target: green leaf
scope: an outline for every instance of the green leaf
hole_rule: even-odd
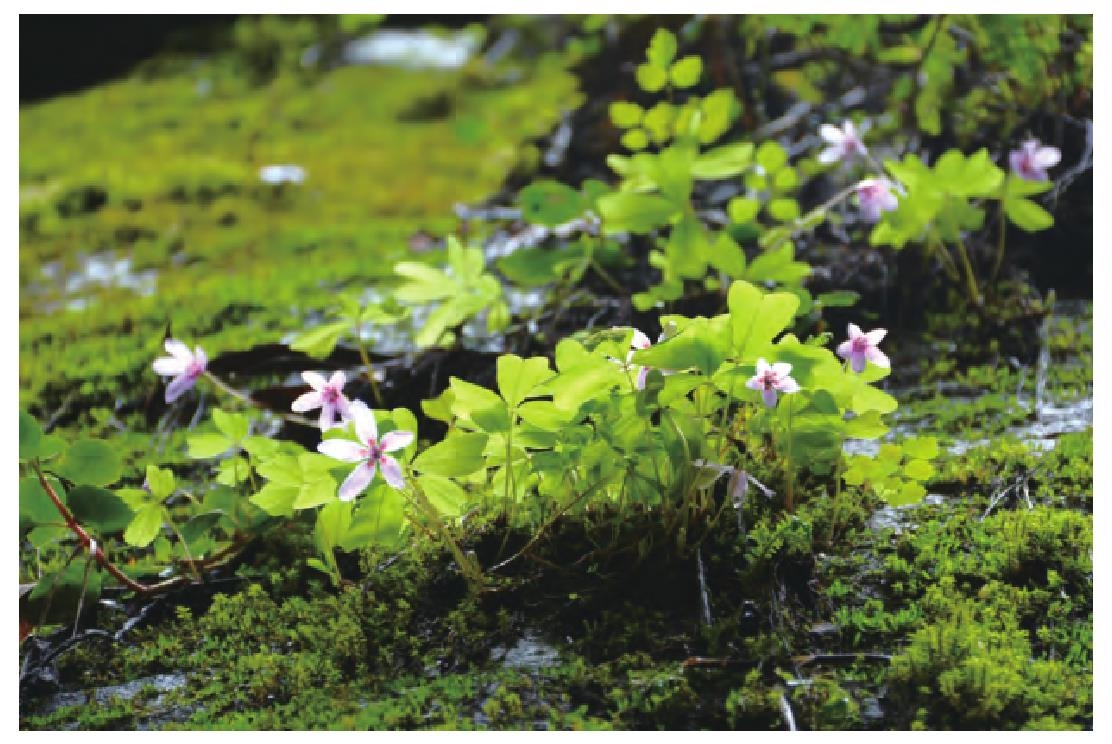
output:
[[[52,501],[43,488],[37,476],[28,476],[19,480],[19,516],[21,533],[32,525],[61,524],[63,519]],[[51,476],[46,476],[49,483],[64,505],[67,500],[66,493],[59,480]]]
[[[152,465],[148,465],[146,469],[146,483],[150,491],[157,500],[161,501],[167,498],[174,492],[176,484],[172,471]]]
[[[649,143],[649,139],[647,134],[643,129],[635,128],[625,132],[620,139],[622,146],[632,151],[639,151],[645,149]]]
[[[846,421],[844,429],[845,436],[852,438],[865,439],[874,439],[884,435],[890,428],[881,420],[879,412],[873,410],[861,415],[855,416]]]
[[[726,358],[726,348],[719,329],[700,317],[702,323],[694,322],[674,337],[643,350],[635,351],[633,358],[633,363],[665,370],[679,370],[695,368],[707,375],[713,374]]]
[[[298,497],[300,490],[298,486],[282,484],[275,482],[269,482],[257,493],[250,497],[249,501],[271,516],[291,516],[293,512],[293,502]]]
[[[906,439],[902,443],[902,447],[903,451],[907,457],[925,460],[930,460],[936,458],[940,452],[936,437],[924,436]]]
[[[663,28],[658,28],[651,39],[646,54],[646,59],[650,64],[659,68],[667,68],[673,60],[678,50],[677,38],[670,30]]]
[[[451,411],[455,416],[465,419],[471,419],[474,412],[505,405],[503,400],[494,392],[456,377],[450,377],[449,388],[453,394],[451,405]]]
[[[1004,201],[1004,209],[1010,221],[1018,227],[1027,232],[1033,232],[1043,230],[1053,226],[1054,220],[1051,214],[1034,202],[1028,199],[1009,195]]]
[[[101,440],[84,439],[76,442],[68,448],[54,469],[56,473],[75,483],[102,486],[115,482],[122,474],[122,463],[115,449]]]
[[[133,547],[142,548],[146,547],[156,538],[160,531],[164,520],[164,511],[160,503],[153,503],[140,508],[125,530],[124,537],[125,542]]]
[[[527,360],[512,354],[505,354],[498,357],[496,364],[497,368],[496,377],[499,390],[503,398],[510,407],[514,408],[530,396],[537,387],[552,377],[553,373],[546,358],[542,357],[534,357]]]
[[[645,112],[642,107],[635,103],[624,101],[613,101],[609,107],[609,113],[612,123],[617,127],[623,129],[628,129],[639,125],[644,117]]]
[[[663,89],[668,80],[668,77],[666,69],[650,64],[641,64],[636,69],[635,77],[640,88],[647,92],[657,92]]]
[[[305,353],[316,359],[324,359],[330,355],[341,337],[351,329],[350,321],[342,320],[321,325],[298,334],[290,344],[291,349]]]
[[[698,179],[718,179],[736,176],[741,173],[752,164],[754,149],[753,143],[741,142],[715,148],[707,151],[696,157],[691,169],[691,175]]]
[[[660,101],[646,112],[641,122],[641,126],[648,132],[654,142],[661,144],[667,141],[671,136],[673,124],[676,116],[676,108],[667,101]]]
[[[293,510],[310,508],[337,499],[336,483],[330,471],[339,464],[330,458],[314,453],[304,452],[296,456],[280,456],[261,464],[258,469],[259,474],[271,481],[250,500],[271,515],[287,515]]]
[[[521,190],[518,195],[516,202],[525,220],[532,223],[552,227],[566,223],[581,215],[586,210],[587,205],[582,195],[577,191],[564,184],[551,180],[538,180]]]
[[[314,537],[317,545],[322,553],[328,553],[342,542],[349,531],[352,521],[352,503],[337,501],[324,506],[319,510],[314,530]]]
[[[438,476],[453,477],[467,476],[484,468],[485,464],[483,453],[489,438],[486,433],[473,433],[454,431],[439,443],[421,452],[413,461],[412,467],[421,473]]]
[[[187,452],[190,457],[196,459],[206,459],[222,455],[234,446],[234,443],[222,434],[212,433],[187,434]]]
[[[860,297],[859,293],[851,290],[837,290],[835,291],[820,293],[815,301],[825,307],[852,307],[859,301]]]
[[[693,213],[685,212],[677,223],[669,236],[665,251],[673,272],[681,278],[698,279],[705,275],[710,249],[705,230],[700,220]]]
[[[375,545],[387,548],[395,548],[401,544],[404,514],[403,509],[404,503],[402,495],[397,491],[383,484],[373,488],[353,517],[349,528],[339,546],[345,550],[350,551]]]
[[[673,64],[669,70],[669,74],[673,85],[680,89],[688,88],[696,85],[701,77],[703,66],[702,60],[699,56],[691,55],[682,58]]]
[[[80,485],[73,489],[68,496],[70,510],[78,521],[98,532],[109,533],[124,529],[130,524],[133,518],[133,512],[124,501],[111,491],[102,488],[86,485]]]
[[[756,154],[757,163],[763,168],[766,174],[773,174],[784,166],[788,162],[788,157],[787,153],[781,145],[774,141],[768,140],[760,145]]]
[[[237,444],[247,436],[249,429],[249,420],[246,415],[235,413],[229,413],[217,408],[212,411],[212,419],[217,429],[222,433],[232,442]]]
[[[730,200],[727,206],[727,213],[734,224],[742,225],[753,222],[756,218],[760,209],[760,202],[755,199],[743,197],[735,197]]]
[[[218,464],[216,480],[219,483],[230,486],[234,486],[246,481],[249,477],[250,473],[250,466],[246,458],[237,455],[233,457],[224,459]]]
[[[799,218],[801,212],[797,201],[790,198],[778,198],[770,201],[768,205],[769,214],[775,219],[781,222],[788,222]]]
[[[926,489],[920,484],[916,482],[905,482],[896,490],[886,490],[879,495],[889,504],[893,506],[901,506],[913,504],[921,502],[926,494]]]
[[[918,481],[925,481],[931,478],[935,473],[933,465],[925,460],[919,459],[911,459],[904,467],[904,475]]]
[[[529,424],[545,431],[555,432],[559,431],[571,422],[571,417],[568,411],[559,408],[553,402],[544,400],[536,400],[523,403],[518,407],[517,412],[520,418]]]
[[[222,511],[214,511],[196,515],[191,518],[180,528],[180,534],[192,552],[195,546],[201,539],[209,536],[216,526],[224,516]]]
[[[418,484],[424,492],[428,499],[442,516],[457,517],[462,515],[469,501],[467,492],[453,481],[445,477],[428,474],[418,477]]]
[[[661,196],[626,192],[619,192],[600,197],[598,203],[602,219],[607,233],[624,232],[643,234],[667,223],[678,210],[677,206],[670,200]]]
[[[39,449],[43,434],[42,429],[37,420],[22,409],[19,413],[19,459],[25,461],[39,456]]]
[[[747,282],[737,280],[731,286],[728,296],[733,347],[744,358],[755,353],[791,324],[799,304],[799,298],[787,292],[776,292],[765,294]]]
[[[740,277],[744,274],[746,267],[746,257],[742,250],[726,231],[721,231],[710,250],[709,259],[710,264],[730,277],[735,279]]]

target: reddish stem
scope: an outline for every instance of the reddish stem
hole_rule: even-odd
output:
[[[179,575],[154,584],[143,584],[130,577],[109,560],[101,547],[92,538],[62,501],[45,477],[37,462],[32,463],[41,485],[64,520],[67,526],[77,537],[81,545],[89,550],[100,566],[120,582],[138,594],[147,595],[163,592],[173,588],[191,583],[190,576]],[[190,566],[196,571],[214,566],[238,552],[250,539],[237,532],[230,545],[206,559],[189,561]]]

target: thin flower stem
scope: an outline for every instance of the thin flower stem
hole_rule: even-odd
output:
[[[785,403],[787,407],[787,416],[788,420],[787,433],[787,441],[784,448],[785,452],[786,486],[786,495],[785,506],[786,510],[789,514],[793,512],[794,496],[794,473],[792,465],[791,451],[792,437],[792,417],[793,409],[790,396],[784,395]]]
[[[962,260],[967,285],[971,300],[979,307],[983,304],[974,273],[963,241],[959,235],[956,243],[958,248],[959,255]]]
[[[1001,206],[999,214],[998,235],[997,249],[991,276],[990,282],[995,282],[1002,265],[1005,252],[1007,222],[1003,207],[1003,201],[1001,201]]]
[[[290,422],[313,428],[317,427],[318,423],[299,415],[274,410],[260,404],[247,394],[232,387],[214,374],[207,370],[202,374],[218,389],[240,401],[257,408],[269,411]]]
[[[381,408],[383,405],[383,401],[376,377],[375,370],[361,333],[361,328],[358,328],[355,335],[359,352],[363,363],[366,368],[365,375],[369,380],[377,406]]]

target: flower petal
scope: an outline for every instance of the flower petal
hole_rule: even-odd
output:
[[[848,336],[851,341],[861,336],[865,335],[860,328],[860,327],[853,323],[848,323],[847,330]]]
[[[196,346],[194,359],[200,366],[202,370],[207,366],[208,359],[206,354],[200,346]]]
[[[880,343],[887,333],[886,329],[879,328],[870,331],[864,334],[870,346],[875,346]]]
[[[366,448],[356,442],[346,439],[326,439],[319,443],[317,449],[320,453],[337,460],[351,463],[365,460],[367,456]]]
[[[863,372],[866,366],[866,357],[865,352],[859,351],[855,351],[850,355],[851,368],[854,372],[859,373]]]
[[[354,420],[356,433],[358,437],[362,442],[367,443],[378,440],[378,433],[377,424],[373,413],[366,405],[363,401],[356,400],[352,403],[350,411],[352,419]]]
[[[346,383],[346,374],[342,371],[335,371],[328,381],[328,384],[338,391],[342,390],[342,389]]]
[[[771,369],[767,361],[763,358],[759,358],[756,364],[756,372],[758,376],[760,376],[766,373]]]
[[[368,461],[361,464],[354,468],[341,485],[338,492],[339,499],[346,502],[353,500],[367,488],[373,479],[376,468],[375,464]]]
[[[1061,159],[1061,152],[1056,148],[1047,146],[1039,148],[1033,157],[1033,161],[1036,167],[1042,169],[1046,169],[1057,165]]]
[[[346,396],[340,395],[336,402],[336,408],[340,415],[341,419],[345,422],[351,420],[351,401]]]
[[[323,401],[318,425],[322,432],[332,428],[335,416],[335,407],[333,403],[328,401]]]
[[[785,377],[790,374],[792,367],[791,363],[781,362],[777,362],[771,365],[772,371],[779,377]]]
[[[767,407],[775,407],[777,402],[777,393],[775,389],[767,389],[763,391],[762,395],[764,402]]]
[[[182,360],[187,363],[193,361],[193,354],[184,343],[176,339],[171,338],[165,340],[164,345],[165,350],[174,357]]]
[[[173,402],[192,387],[196,378],[183,374],[176,377],[167,385],[165,393],[165,400],[168,404]]]
[[[321,394],[314,390],[305,393],[298,397],[291,405],[291,410],[295,412],[300,413],[320,407],[323,402]]]
[[[637,375],[635,382],[636,389],[640,390],[644,390],[646,385],[647,377],[650,367],[641,367]]]
[[[818,157],[818,161],[823,164],[829,164],[838,161],[844,155],[844,148],[839,145],[832,145],[821,152]]]
[[[175,376],[184,373],[188,363],[184,360],[173,357],[158,357],[152,365],[153,369],[157,374],[165,376]]]
[[[648,349],[651,345],[651,340],[642,332],[640,330],[634,329],[632,339],[631,346],[637,349]]]
[[[763,390],[764,388],[763,382],[760,375],[755,375],[746,382],[746,387],[753,390]]]
[[[792,393],[799,392],[801,388],[797,382],[791,377],[786,377],[777,383],[776,388],[783,393]]]
[[[881,351],[874,347],[870,347],[865,353],[866,358],[871,362],[877,366],[885,368],[889,368],[891,367],[889,358]]]
[[[836,351],[837,355],[843,359],[848,359],[852,351],[853,344],[852,340],[848,340],[843,342],[838,346]]]
[[[403,474],[399,465],[395,459],[387,455],[382,455],[379,462],[381,466],[383,476],[387,483],[396,489],[402,489],[405,483]]]
[[[841,144],[845,138],[845,132],[830,124],[826,123],[820,126],[819,131],[820,136],[829,143],[837,145]]]
[[[306,383],[315,390],[321,390],[326,384],[326,380],[320,373],[313,371],[303,371],[302,376]]]
[[[845,120],[843,124],[843,131],[846,138],[852,138],[856,139],[857,135],[855,127],[851,120]]]
[[[392,431],[383,435],[380,442],[381,451],[388,452],[394,451],[408,447],[414,440],[414,433],[407,431]]]

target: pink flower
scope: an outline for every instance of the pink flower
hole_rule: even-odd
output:
[[[401,468],[396,460],[385,453],[401,449],[413,443],[414,433],[406,431],[387,432],[379,441],[377,425],[372,411],[361,401],[356,400],[350,405],[350,413],[355,425],[358,442],[344,439],[330,439],[322,441],[318,446],[318,451],[341,462],[358,463],[338,489],[340,501],[352,501],[368,487],[374,477],[377,467],[381,466],[382,474],[387,483],[395,489],[404,488],[404,478]]]
[[[1038,140],[1031,139],[1025,142],[1019,150],[1011,151],[1009,156],[1010,166],[1014,173],[1024,180],[1037,181],[1044,181],[1048,179],[1047,169],[1058,164],[1061,159],[1061,153],[1057,148],[1049,146],[1041,146]]]
[[[890,368],[890,362],[887,356],[876,347],[886,334],[886,329],[876,329],[865,333],[856,325],[851,322],[848,326],[849,339],[838,346],[837,354],[844,359],[848,360],[853,371],[859,373],[864,371],[867,360],[880,367]]]
[[[817,156],[820,163],[828,164],[840,160],[848,161],[856,155],[865,155],[867,150],[863,142],[858,135],[852,122],[846,119],[841,130],[831,124],[823,124],[819,131],[821,137],[830,145]]]
[[[784,393],[792,393],[797,392],[801,389],[797,382],[790,376],[792,364],[783,362],[774,363],[770,366],[764,358],[759,358],[756,367],[756,373],[746,384],[748,388],[761,391],[766,406],[773,407],[777,404],[777,391]]]
[[[291,407],[294,412],[302,413],[315,408],[321,408],[319,426],[323,432],[339,424],[336,420],[336,413],[344,423],[349,420],[351,403],[342,393],[342,389],[346,383],[346,377],[342,371],[336,371],[327,382],[321,374],[311,371],[305,371],[301,375],[313,390],[303,394],[294,401]]]
[[[160,375],[173,377],[165,391],[165,401],[170,404],[193,386],[196,381],[205,371],[208,359],[200,346],[195,347],[195,353],[191,353],[187,346],[180,341],[171,338],[165,341],[164,348],[172,356],[157,358],[152,365],[155,372]]]
[[[898,200],[892,192],[892,184],[886,179],[865,179],[858,183],[855,190],[858,198],[858,202],[864,218],[871,223],[879,220],[882,212],[895,210],[898,206]]]

